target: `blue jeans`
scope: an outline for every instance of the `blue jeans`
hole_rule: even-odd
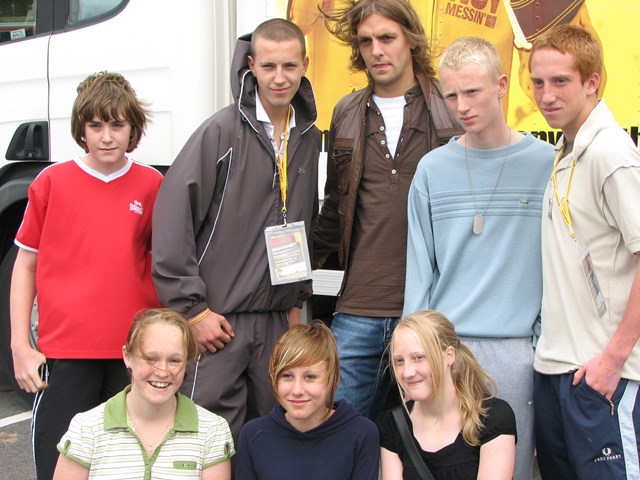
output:
[[[375,421],[381,412],[390,387],[390,377],[388,355],[388,347],[392,333],[399,319],[395,318],[357,316],[338,312],[334,314],[331,329],[336,339],[339,354],[340,368],[340,380],[335,399],[345,399],[351,404],[363,415]]]

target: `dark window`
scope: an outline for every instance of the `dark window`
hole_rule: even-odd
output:
[[[37,0],[14,0],[12,1],[4,1],[0,2],[0,43],[12,42],[34,36],[36,29],[36,16]]]

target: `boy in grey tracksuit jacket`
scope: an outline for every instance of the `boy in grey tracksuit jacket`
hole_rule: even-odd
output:
[[[264,235],[265,227],[283,224],[281,192],[274,146],[256,112],[257,82],[248,66],[251,34],[238,39],[232,65],[232,90],[235,102],[210,117],[192,135],[167,173],[156,202],[153,219],[153,276],[159,298],[164,305],[184,314],[195,324],[208,312],[223,316],[233,330],[232,339],[221,349],[209,348],[196,365],[190,365],[182,391],[197,403],[227,418],[236,439],[245,420],[267,414],[274,404],[267,367],[272,348],[279,336],[288,328],[287,314],[311,295],[311,282],[298,282],[275,286],[271,285]],[[294,117],[288,137],[287,223],[303,221],[309,243],[318,208],[317,182],[317,165],[320,143],[320,131],[314,125],[317,116],[314,96],[308,78],[302,77],[300,85],[290,104]]]

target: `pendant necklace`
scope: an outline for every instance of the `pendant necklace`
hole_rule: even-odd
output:
[[[141,434],[140,430],[135,427],[135,423],[132,417],[129,416],[130,423],[140,442],[144,447],[148,455],[150,458],[157,447],[162,441],[172,426],[174,422],[174,418],[171,418],[170,422],[162,429],[161,434],[162,435],[154,437],[150,443],[145,435],[144,439]]]
[[[475,213],[473,221],[473,226],[472,230],[475,235],[480,235],[483,233],[484,225],[484,215],[491,201],[499,183],[509,152],[511,144],[511,130],[509,127],[509,135],[507,147],[505,155],[502,161],[498,175],[488,200],[481,212],[478,211],[477,203],[470,170],[470,166],[467,155],[467,142],[465,136],[464,147],[465,159],[470,190],[473,201]]]

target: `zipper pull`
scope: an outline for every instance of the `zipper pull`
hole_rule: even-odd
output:
[[[615,412],[615,407],[614,403],[610,400],[609,401],[610,406],[611,410],[610,416],[614,416]]]

